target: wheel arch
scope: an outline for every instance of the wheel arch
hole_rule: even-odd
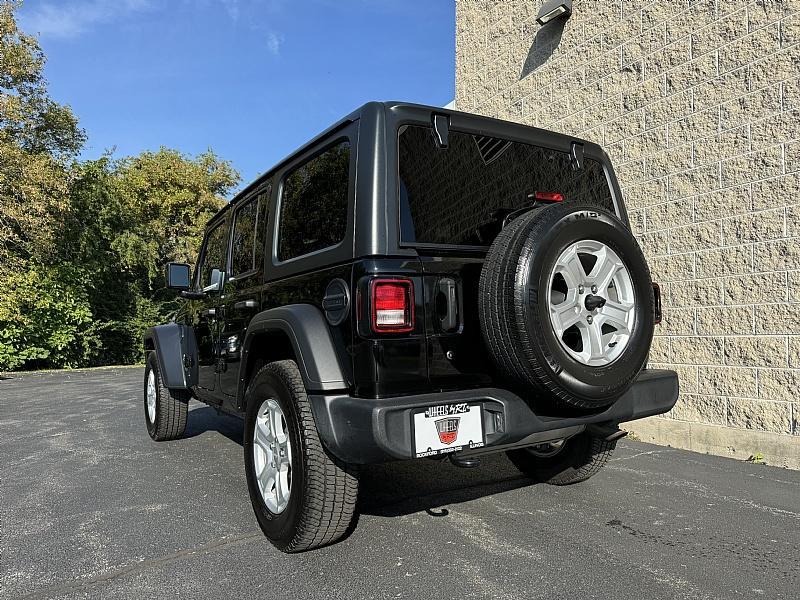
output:
[[[198,383],[197,346],[193,329],[186,325],[175,323],[168,323],[150,328],[146,331],[143,341],[145,352],[155,352],[160,374],[165,387],[169,389],[190,389]]]
[[[257,366],[277,360],[292,359],[297,363],[307,391],[324,392],[341,390],[349,388],[348,379],[340,362],[329,326],[320,310],[311,304],[293,304],[266,310],[255,315],[248,326],[243,345],[237,394],[237,405],[240,410],[246,410],[245,393],[247,385]]]

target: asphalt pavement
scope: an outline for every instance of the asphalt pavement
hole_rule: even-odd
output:
[[[621,442],[610,465],[586,483],[562,488],[534,483],[518,474],[503,454],[484,459],[480,468],[465,470],[426,459],[371,467],[363,472],[359,524],[346,540],[326,548],[298,555],[282,555],[264,539],[252,515],[243,472],[240,421],[192,401],[186,438],[158,444],[148,438],[143,420],[141,367],[17,375],[0,381],[0,598],[296,598],[311,599],[410,598],[455,600],[477,598],[717,599],[800,598],[800,473],[629,441]]]

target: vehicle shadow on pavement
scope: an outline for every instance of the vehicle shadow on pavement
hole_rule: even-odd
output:
[[[482,457],[480,466],[468,469],[456,467],[447,460],[420,459],[362,466],[360,472],[359,513],[367,515],[393,517],[426,511],[430,516],[445,517],[449,515],[447,506],[466,502],[504,492],[535,485],[534,481],[521,475],[502,453]],[[191,410],[184,437],[189,438],[199,436],[207,432],[219,433],[239,445],[243,445],[243,423],[241,419],[218,412],[213,407],[204,406]]]
[[[185,432],[183,438],[190,438],[195,437],[207,432],[216,432],[221,434],[239,445],[243,445],[243,420],[226,414],[217,412],[215,409],[209,406],[203,406],[200,408],[196,408],[190,411]]]
[[[479,467],[468,469],[457,468],[447,461],[415,460],[367,466],[361,471],[359,510],[362,514],[391,517],[406,515],[423,511],[434,517],[445,517],[450,514],[446,507],[521,488],[537,485],[534,481],[521,475],[501,453],[484,457]]]

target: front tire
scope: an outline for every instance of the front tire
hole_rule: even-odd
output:
[[[164,386],[155,351],[150,351],[147,356],[144,379],[144,408],[146,427],[151,438],[156,441],[174,440],[183,436],[187,424],[189,394],[184,390],[172,390]]]
[[[583,433],[562,442],[562,446],[554,452],[542,447],[536,447],[511,450],[506,453],[511,462],[523,473],[534,480],[560,486],[569,485],[587,480],[601,470],[610,459],[617,441],[609,441]]]
[[[244,436],[244,461],[249,494],[258,523],[265,535],[276,548],[287,553],[304,551],[333,543],[346,535],[354,518],[358,491],[358,481],[353,469],[328,454],[321,443],[301,375],[295,361],[286,360],[266,364],[254,375],[246,391],[247,406]]]

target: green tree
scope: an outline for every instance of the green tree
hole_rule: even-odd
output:
[[[76,366],[131,362],[140,358],[143,330],[164,319],[174,307],[174,294],[165,289],[164,264],[170,261],[193,262],[208,219],[225,204],[224,198],[240,180],[237,171],[210,151],[193,158],[168,148],[116,160],[110,156],[81,163],[75,160],[86,138],[70,108],[50,100],[43,75],[44,55],[36,39],[19,30],[15,17],[20,0],[0,0],[0,369]]]
[[[82,148],[85,137],[69,107],[58,104],[49,98],[43,72],[45,57],[36,39],[19,31],[14,14],[21,4],[18,0],[0,0],[0,264],[7,267],[30,258],[40,260],[52,255],[55,223],[67,208],[68,177],[68,163]]]
[[[83,163],[76,168],[70,196],[70,210],[60,237],[58,254],[80,267],[87,275],[87,290],[100,342],[92,362],[96,364],[127,362],[140,358],[142,334],[146,328],[163,319],[174,307],[174,293],[165,289],[164,268],[169,261],[190,262],[195,260],[205,224],[224,204],[223,196],[232,190],[240,178],[229,163],[221,160],[210,151],[195,158],[185,156],[174,150],[162,149],[118,160],[107,157]]]
[[[194,159],[189,158],[174,150],[163,148],[157,152],[145,152],[135,157],[123,159],[118,162],[116,175],[119,193],[132,217],[132,223],[136,224],[127,235],[118,241],[118,247],[124,264],[131,268],[140,263],[145,252],[150,283],[162,277],[164,263],[171,261],[192,262],[202,239],[203,228],[208,221],[225,203],[222,198],[231,191],[239,181],[239,175],[228,162],[220,159],[210,150]]]

